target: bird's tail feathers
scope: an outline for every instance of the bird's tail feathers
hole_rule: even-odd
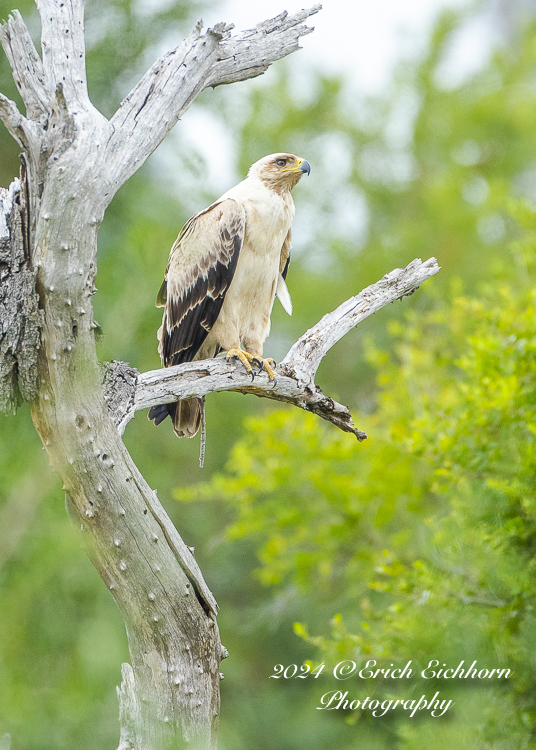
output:
[[[203,399],[191,398],[173,403],[154,406],[149,410],[148,417],[157,426],[169,416],[171,417],[175,434],[180,438],[182,437],[193,438],[197,433],[200,427],[202,414],[204,407]]]
[[[182,437],[193,438],[197,433],[200,427],[202,412],[204,408],[204,404],[202,399],[194,398],[177,401],[175,414],[173,416],[173,428],[177,437]]]
[[[148,414],[148,418],[150,421],[154,421],[155,426],[157,426],[169,416],[173,416],[176,406],[175,402],[170,404],[163,404],[151,407]]]

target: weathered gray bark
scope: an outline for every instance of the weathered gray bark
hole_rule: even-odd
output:
[[[8,190],[0,188],[0,309],[2,313],[0,319],[0,411],[15,411],[22,399],[29,400],[37,394],[37,355],[39,340],[39,330],[43,316],[38,308],[39,299],[35,289],[35,274],[28,254],[26,228],[24,224],[24,209],[25,195],[21,193],[19,180],[15,180]]]
[[[37,53],[20,15],[16,11],[0,29],[0,39],[27,111],[24,117],[13,102],[0,94],[0,117],[22,149],[24,167],[20,192],[13,186],[0,205],[6,224],[0,223],[2,269],[8,270],[1,282],[2,324],[0,331],[0,404],[13,409],[19,398],[17,387],[30,402],[33,420],[53,466],[63,480],[69,510],[85,534],[90,557],[121,610],[127,629],[132,666],[124,665],[120,697],[121,749],[158,750],[183,746],[214,749],[219,710],[219,665],[223,654],[216,622],[217,606],[192,555],[126,450],[107,407],[95,350],[92,298],[96,271],[97,232],[106,208],[121,185],[136,171],[204,88],[242,80],[262,73],[270,63],[298,49],[298,37],[311,31],[300,23],[320,7],[291,16],[284,14],[234,38],[224,23],[202,35],[199,23],[186,41],[155,63],[109,121],[93,107],[87,95],[82,0],[37,0],[42,24],[42,60]]]

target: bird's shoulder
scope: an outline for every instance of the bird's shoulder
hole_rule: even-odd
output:
[[[171,249],[163,283],[157,296],[156,307],[163,307],[172,297],[182,297],[188,288],[192,288],[200,277],[206,278],[210,269],[219,266],[226,268],[234,268],[238,254],[242,245],[245,231],[245,211],[241,203],[233,199],[224,196],[193,216],[186,222]]]
[[[221,232],[238,230],[244,219],[244,209],[240,201],[230,196],[224,195],[206,208],[189,218],[179,234],[170,252],[170,257],[178,250],[192,243],[211,246]]]

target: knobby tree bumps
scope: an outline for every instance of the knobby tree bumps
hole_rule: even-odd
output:
[[[319,5],[291,16],[284,12],[249,31],[232,35],[232,26],[222,23],[203,33],[200,22],[180,46],[163,55],[141,78],[108,121],[91,103],[87,91],[82,0],[40,0],[42,55],[37,52],[22,18],[16,10],[0,28],[0,39],[26,109],[23,115],[12,101],[0,93],[0,118],[21,148],[21,178],[0,193],[0,408],[12,412],[24,399],[30,404],[33,421],[54,469],[62,480],[68,510],[83,534],[91,560],[116,601],[126,627],[132,664],[123,664],[120,700],[121,749],[154,750],[178,746],[215,748],[219,711],[220,661],[227,654],[221,644],[216,619],[218,607],[193,556],[123,445],[121,434],[137,409],[220,390],[238,390],[290,403],[317,414],[362,440],[367,436],[355,428],[347,409],[323,394],[313,382],[318,365],[331,346],[360,321],[393,300],[409,294],[439,269],[434,259],[394,271],[325,317],[293,346],[278,369],[277,385],[258,377],[253,384],[238,367],[217,359],[140,374],[126,363],[112,363],[104,373],[97,362],[92,297],[95,292],[97,234],[107,207],[118,189],[140,167],[203,89],[244,80],[262,74],[271,63],[299,49],[299,38],[313,30],[303,23],[321,9]]]

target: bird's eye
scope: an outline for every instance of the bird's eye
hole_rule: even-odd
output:
[[[277,165],[282,167],[285,166],[287,162],[286,159],[277,159],[276,162]]]

